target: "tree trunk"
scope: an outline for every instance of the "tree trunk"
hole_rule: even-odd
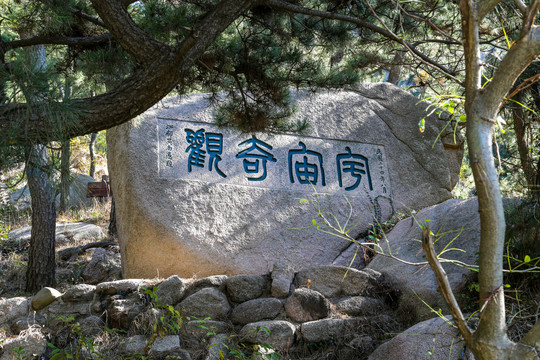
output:
[[[29,159],[27,167],[28,183],[31,196],[32,206],[32,224],[28,266],[26,276],[26,291],[33,293],[39,291],[42,287],[55,285],[55,230],[56,220],[55,197],[55,191],[50,178],[50,161],[46,147],[42,145],[37,145],[29,149],[27,157]]]
[[[61,150],[61,168],[60,191],[60,196],[59,213],[63,214],[67,212],[68,207],[70,184],[70,140],[66,140],[62,145]]]
[[[109,235],[113,238],[117,236],[117,229],[116,214],[114,196],[111,196],[111,201],[110,220],[108,231]]]
[[[97,133],[91,133],[90,136],[89,150],[90,158],[90,167],[89,174],[93,179],[95,175],[95,144],[97,137]]]

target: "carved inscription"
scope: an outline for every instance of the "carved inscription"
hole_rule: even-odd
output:
[[[159,156],[159,177],[169,179],[181,179],[223,184],[258,187],[280,190],[287,190],[336,194],[342,193],[346,195],[363,197],[390,196],[390,185],[384,150],[383,146],[356,142],[281,134],[248,134],[207,124],[159,118],[158,122]]]

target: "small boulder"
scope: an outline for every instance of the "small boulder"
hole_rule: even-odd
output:
[[[289,295],[293,278],[294,278],[294,270],[292,266],[283,260],[279,260],[274,263],[273,269],[271,275],[272,280],[271,289],[271,293],[272,297],[279,298],[285,298]]]
[[[265,275],[238,275],[229,277],[226,281],[227,292],[231,301],[239,303],[260,297],[265,291],[269,284],[269,278]]]
[[[212,287],[210,288],[215,288],[220,291],[225,292],[226,281],[228,277],[225,275],[215,275],[213,276],[206,277],[196,281],[192,284],[187,287],[186,291],[185,296],[189,296],[202,289]]]
[[[285,310],[288,317],[294,321],[299,322],[303,322],[316,320],[324,318],[328,316],[330,312],[330,302],[320,293],[311,289],[301,288],[295,290],[291,296],[287,300],[285,304]]]
[[[380,300],[375,298],[359,296],[349,297],[343,298],[336,302],[336,309],[341,312],[347,315],[351,316],[374,315],[379,314],[386,307],[384,303]]]
[[[86,266],[82,274],[83,279],[90,284],[97,284],[104,281],[108,281],[121,278],[121,263],[119,254],[102,248],[97,248],[94,252],[90,261]]]
[[[93,299],[96,288],[96,286],[88,284],[76,284],[67,289],[61,299],[65,302],[73,302],[90,301]]]
[[[230,340],[228,334],[217,334],[210,339],[208,353],[204,360],[220,360],[226,358],[229,354],[229,348],[228,344]]]
[[[296,331],[296,327],[292,323],[281,320],[275,320],[273,321],[264,321],[247,324],[241,330],[239,335],[241,340],[242,341],[253,344],[266,344],[271,346],[277,350],[285,350],[293,345]]]
[[[178,310],[184,310],[186,316],[193,316],[202,319],[209,317],[214,320],[226,319],[231,309],[230,305],[225,294],[214,288],[205,288],[189,296],[177,305],[174,307]]]
[[[121,294],[125,294],[136,291],[143,287],[150,289],[154,286],[155,282],[151,280],[141,279],[124,279],[120,280],[100,283],[96,287],[96,293],[105,293],[106,295]]]
[[[47,340],[38,327],[30,327],[30,328],[22,332],[16,337],[7,338],[2,343],[2,353],[0,353],[0,360],[25,359],[31,359],[40,358],[42,354],[44,354],[47,348]]]
[[[108,320],[111,328],[121,329],[128,330],[130,325],[133,320],[137,315],[145,310],[145,307],[141,300],[135,296],[131,296],[124,299],[119,298],[113,299],[109,306],[107,310]]]
[[[194,338],[200,341],[205,340],[214,335],[224,333],[228,333],[232,331],[232,327],[229,323],[221,321],[211,320],[202,320],[192,320],[184,323],[180,330],[180,332],[183,337],[187,337]]]
[[[32,297],[31,305],[34,310],[40,310],[44,308],[50,304],[55,300],[63,295],[57,290],[53,288],[48,287],[44,287],[39,291]]]
[[[279,299],[273,298],[262,298],[258,299],[255,299],[244,302],[234,308],[231,314],[230,318],[233,323],[242,325],[263,320],[273,320],[283,309],[283,304]]]
[[[183,280],[176,275],[173,275],[165,280],[160,284],[158,286],[155,294],[158,298],[158,304],[167,305],[176,305],[183,297],[185,293],[185,284]]]
[[[180,340],[178,335],[169,335],[161,337],[157,337],[151,347],[148,355],[152,358],[164,358],[177,352],[181,350],[180,344]]]

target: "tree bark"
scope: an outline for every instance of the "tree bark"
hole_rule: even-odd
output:
[[[26,291],[33,293],[39,291],[42,287],[55,285],[55,232],[56,218],[55,191],[50,178],[50,161],[46,147],[42,145],[37,145],[28,150],[28,162],[27,166],[28,184],[31,196],[32,208],[32,224],[28,266],[26,274]]]
[[[59,213],[63,214],[67,212],[68,208],[69,195],[70,185],[70,158],[71,154],[70,149],[70,140],[66,140],[62,145],[61,150],[60,179],[60,196]]]
[[[90,136],[89,150],[90,158],[90,167],[89,174],[93,179],[95,175],[95,142],[97,137],[97,133],[91,133]]]

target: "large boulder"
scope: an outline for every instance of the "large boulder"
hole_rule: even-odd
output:
[[[68,207],[73,209],[86,208],[93,206],[94,202],[93,198],[87,198],[87,186],[89,182],[94,182],[94,179],[88,175],[82,174],[72,174],[72,180],[69,188]],[[24,186],[24,187],[13,192],[9,198],[9,202],[19,210],[29,210],[31,207],[31,195],[28,186]],[[56,200],[57,209],[60,201],[60,195],[57,195]]]
[[[426,261],[421,245],[422,231],[420,225],[430,227],[436,238],[434,246],[437,253],[448,247],[442,258],[460,261],[465,264],[475,265],[476,261],[480,238],[480,219],[478,211],[478,202],[476,198],[466,200],[455,199],[424,209],[414,216],[403,220],[398,223],[381,243],[382,249],[390,248],[393,256],[409,262],[417,263]],[[409,265],[394,259],[378,254],[367,267],[383,273],[388,280],[392,282],[401,293],[399,300],[399,308],[411,316],[411,321],[421,321],[432,317],[433,313],[423,302],[427,303],[436,310],[441,309],[446,309],[446,304],[442,296],[438,291],[438,286],[434,273],[428,268],[423,270],[419,266]],[[442,263],[454,292],[460,292],[476,273],[465,267],[449,263]]]
[[[65,244],[71,242],[75,242],[83,240],[89,240],[98,241],[103,240],[106,236],[99,226],[93,224],[76,222],[78,223],[56,223],[56,228],[55,232],[57,244]],[[12,230],[9,234],[9,240],[20,242],[23,241],[29,241],[31,237],[31,226],[27,226]]]
[[[299,92],[293,95],[296,110],[290,122],[307,121],[309,126],[303,135],[254,133],[247,134],[213,125],[215,108],[209,106],[206,94],[198,94],[166,99],[136,119],[107,132],[108,158],[116,204],[116,214],[125,277],[143,277],[179,275],[185,277],[220,274],[266,273],[279,258],[297,268],[325,264],[348,265],[349,260],[339,256],[351,246],[348,241],[319,232],[316,228],[298,230],[311,224],[317,213],[309,203],[300,202],[298,198],[315,198],[343,224],[348,220],[351,203],[354,211],[348,225],[359,223],[349,235],[356,236],[366,231],[375,220],[383,222],[401,209],[418,209],[447,200],[458,177],[463,149],[453,144],[453,136],[442,131],[447,122],[434,117],[427,117],[425,131],[419,132],[418,123],[427,116],[426,107],[410,94],[391,84],[365,84],[352,91]],[[418,181],[422,181],[422,191],[418,191]]]
[[[411,359],[426,360],[465,359],[474,359],[473,355],[467,350],[464,342],[455,326],[451,324],[452,318],[437,317],[422,322],[415,325],[381,345],[369,356],[368,360],[407,360]]]

